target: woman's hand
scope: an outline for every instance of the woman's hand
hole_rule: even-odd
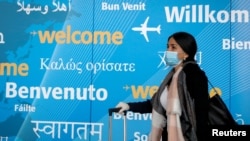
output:
[[[118,113],[121,114],[123,114],[125,110],[126,111],[129,110],[129,105],[127,103],[123,102],[119,102],[116,106],[116,108],[121,108]]]

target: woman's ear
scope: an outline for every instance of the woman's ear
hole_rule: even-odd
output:
[[[186,60],[186,57],[187,59],[189,55],[185,53],[184,55],[184,59],[182,60]]]

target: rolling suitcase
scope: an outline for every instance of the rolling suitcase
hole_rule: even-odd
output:
[[[112,118],[112,113],[116,113],[120,111],[119,110],[122,108],[111,108],[108,110],[109,114],[109,126],[108,133],[109,131],[108,136],[108,141],[112,141],[112,120],[113,116]],[[126,127],[127,129],[126,124],[126,112],[124,112],[123,117],[123,141],[127,141],[127,138]]]

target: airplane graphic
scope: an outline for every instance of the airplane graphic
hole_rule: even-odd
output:
[[[156,26],[158,27],[147,27],[147,24],[149,20],[149,18],[148,16],[143,24],[141,24],[141,27],[133,27],[132,30],[135,31],[140,31],[140,34],[142,34],[146,40],[148,42],[149,42],[148,35],[147,37],[147,32],[151,31],[155,31],[158,32],[159,35],[160,33],[161,28],[160,27],[161,25]]]

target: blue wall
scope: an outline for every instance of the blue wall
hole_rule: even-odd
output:
[[[80,140],[93,141],[100,140],[104,141],[108,140],[108,109],[115,106],[120,101],[128,102],[145,100],[150,98],[170,69],[165,64],[162,58],[166,49],[167,37],[175,31],[188,31],[196,37],[199,48],[196,57],[197,61],[206,73],[210,80],[220,93],[235,119],[240,124],[250,124],[249,98],[250,89],[249,60],[250,38],[249,34],[250,0],[231,1],[227,0],[220,1],[212,0],[205,2],[201,0],[194,1],[176,0],[159,1],[113,0],[45,0],[41,1],[25,0],[0,0],[0,84],[0,138],[10,141],[15,140],[21,141],[40,140]],[[150,130],[151,114],[141,115],[129,112],[127,115],[128,141],[145,141]],[[122,134],[122,119],[118,114],[112,117],[113,125],[113,140],[121,140]],[[147,32],[147,38],[137,30],[144,22],[148,19],[147,26],[154,30]]]

